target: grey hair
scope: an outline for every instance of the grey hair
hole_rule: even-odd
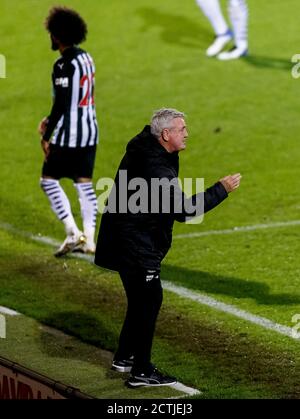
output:
[[[175,109],[167,108],[163,108],[154,112],[154,113],[152,117],[150,127],[151,125],[151,134],[158,138],[159,138],[163,129],[167,128],[171,128],[171,126],[173,119],[178,118],[185,118],[185,114]]]

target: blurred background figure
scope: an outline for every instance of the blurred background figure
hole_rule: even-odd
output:
[[[44,154],[44,161],[40,185],[47,196],[53,210],[57,217],[64,225],[67,237],[54,255],[59,257],[73,251],[79,251],[85,253],[95,253],[95,247],[94,239],[97,211],[97,200],[92,181],[98,138],[98,127],[94,99],[95,75],[95,67],[92,57],[85,51],[77,46],[85,41],[87,33],[87,25],[81,16],[74,10],[64,7],[53,7],[50,11],[45,23],[45,27],[49,33],[52,50],[60,52],[60,57],[54,64],[52,78],[54,96],[53,104],[50,115],[43,118],[39,125],[39,132],[41,136],[41,144]],[[78,228],[72,213],[70,202],[60,183],[61,178],[68,178],[73,180],[77,191],[80,204],[83,226],[83,232]]]
[[[207,57],[211,57],[215,56],[221,60],[226,60],[237,59],[248,54],[248,9],[246,0],[228,0],[228,13],[232,28],[229,27],[223,15],[219,0],[195,0],[209,20],[214,30],[216,36],[214,42],[209,47],[206,52]],[[232,39],[234,42],[234,47],[229,51],[221,52],[223,49]]]

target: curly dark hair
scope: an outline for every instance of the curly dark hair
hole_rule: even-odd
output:
[[[87,33],[87,26],[85,22],[79,14],[74,10],[70,9],[66,7],[54,7],[50,10],[45,22],[45,26],[49,33],[53,36],[59,41],[63,44],[68,46],[73,45],[78,45],[84,41],[85,41]]]

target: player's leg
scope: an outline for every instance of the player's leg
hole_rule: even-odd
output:
[[[50,150],[49,155],[43,166],[40,182],[41,187],[48,198],[52,209],[58,218],[64,225],[67,237],[63,243],[55,254],[57,256],[61,256],[71,251],[75,246],[83,240],[82,233],[78,228],[75,221],[71,210],[71,206],[68,198],[58,180],[63,177],[66,164],[65,159],[65,152],[58,147],[56,147],[50,144]]]
[[[85,253],[95,253],[95,242],[94,238],[95,234],[97,211],[98,210],[97,203],[97,199],[92,182],[92,178],[96,153],[96,146],[86,147],[75,151],[76,155],[75,161],[76,163],[75,173],[74,177],[75,181],[74,185],[77,191],[80,205],[83,225],[83,231],[87,240],[85,244],[74,250],[82,251]]]
[[[219,59],[224,60],[236,59],[241,57],[247,55],[248,51],[248,9],[247,5],[246,0],[229,0],[228,7],[229,16],[232,24],[234,36],[235,47],[231,51],[220,53],[218,56]]]
[[[87,178],[79,178],[74,185],[77,191],[79,199],[83,224],[83,231],[85,236],[87,240],[81,249],[78,248],[77,250],[81,250],[85,253],[95,253],[95,243],[94,238],[95,234],[97,211],[97,198],[93,187],[92,180]]]
[[[217,55],[232,38],[232,34],[228,26],[224,17],[218,0],[195,0],[204,13],[209,20],[214,30],[216,36],[215,40],[211,46],[206,50],[206,55],[211,57]]]
[[[40,181],[40,185],[50,201],[51,207],[57,217],[64,225],[67,237],[63,243],[55,254],[57,256],[61,256],[73,250],[73,248],[84,240],[81,231],[79,230],[73,217],[69,200],[58,180],[52,178],[46,177],[42,177]]]

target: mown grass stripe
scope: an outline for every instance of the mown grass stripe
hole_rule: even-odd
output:
[[[57,247],[60,243],[56,240],[52,238],[40,235],[34,235],[30,233],[23,231],[18,230],[17,228],[9,224],[5,223],[0,223],[0,228],[2,229],[18,235],[24,237],[28,238],[34,241],[49,245],[52,247]],[[198,395],[202,393],[195,388],[189,387],[182,383],[178,382],[170,387],[176,390],[190,396]],[[74,253],[70,256],[77,258],[84,259],[93,264],[93,256],[78,253]],[[8,308],[0,306],[0,310],[3,314],[16,315],[20,315],[20,314]],[[178,396],[174,398],[179,398]]]
[[[184,287],[178,286],[168,281],[162,280],[163,287],[168,290],[180,296],[197,302],[223,312],[230,314],[247,321],[260,326],[266,329],[271,330],[294,339],[299,339],[298,334],[295,334],[292,328],[280,324],[272,321],[266,318],[255,315],[229,304],[224,303],[200,293],[197,293]],[[58,242],[51,238],[43,236],[38,236],[19,230],[7,223],[0,223],[0,228],[45,244],[53,246],[57,246]],[[71,256],[83,259],[93,263],[93,256],[73,253]],[[300,221],[296,223],[300,225]],[[281,225],[284,223],[276,223]]]

